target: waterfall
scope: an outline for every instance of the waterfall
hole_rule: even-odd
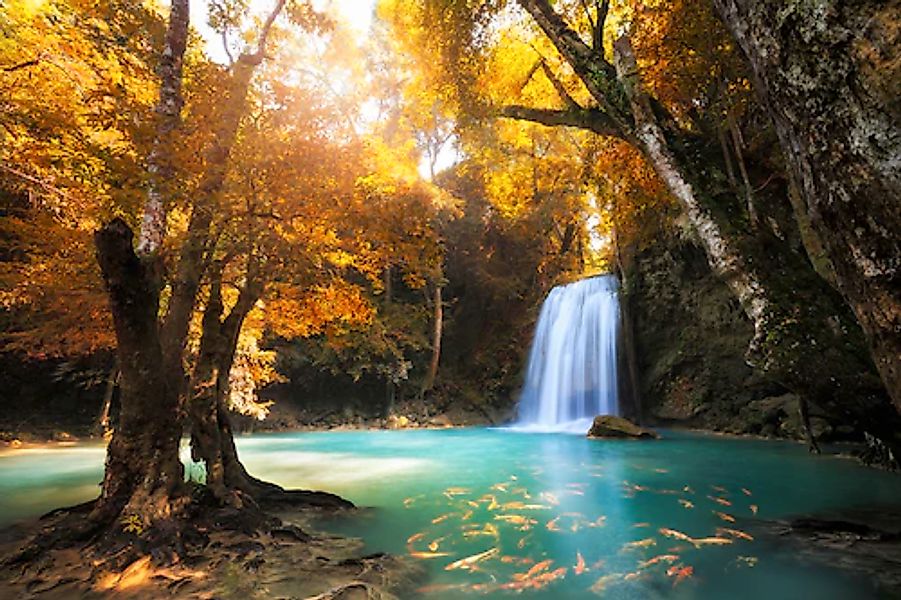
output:
[[[617,337],[619,322],[618,283],[614,275],[603,275],[556,287],[550,292],[541,309],[530,353],[525,383],[519,404],[516,428],[537,430],[586,432],[593,417],[599,414],[618,414],[617,371]]]

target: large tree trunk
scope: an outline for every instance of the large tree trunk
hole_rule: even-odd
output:
[[[783,239],[753,226],[745,227],[728,210],[729,201],[738,208],[742,203],[739,198],[717,199],[712,191],[714,163],[705,161],[703,167],[698,166],[697,143],[679,132],[664,131],[638,78],[636,62],[627,37],[623,36],[614,44],[619,78],[632,106],[636,135],[655,170],[683,207],[705,250],[712,269],[730,288],[754,326],[755,332],[747,357],[750,364],[799,395],[802,426],[811,449],[819,451],[810,429],[808,401],[835,405],[851,417],[865,420],[858,424],[870,430],[877,426],[883,434],[877,415],[868,416],[869,409],[881,405],[880,390],[865,376],[871,369],[864,352],[862,340],[825,281],[816,275],[812,265]]]
[[[176,501],[183,488],[183,469],[178,452],[181,431],[178,418],[178,397],[163,374],[163,362],[157,322],[158,290],[152,271],[134,252],[132,230],[120,219],[116,219],[96,233],[97,256],[109,296],[117,339],[118,362],[121,373],[121,409],[118,425],[109,444],[101,495],[94,511],[94,517],[105,521],[119,517],[138,518],[143,526],[167,520],[179,509]]]
[[[866,333],[877,368],[897,409],[901,411],[901,222],[901,104],[898,100],[898,63],[901,38],[896,30],[901,16],[901,2],[872,0],[809,2],[788,4],[775,0],[713,0],[750,62],[757,90],[771,114],[792,175],[802,193],[811,222],[822,240],[835,269],[837,285]]]

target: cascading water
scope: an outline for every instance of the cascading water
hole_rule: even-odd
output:
[[[601,414],[618,414],[617,373],[617,337],[619,322],[618,281],[612,274],[586,279],[552,289],[541,309],[530,354],[526,378],[518,409],[518,419],[513,427],[530,430],[586,432],[594,416]]]

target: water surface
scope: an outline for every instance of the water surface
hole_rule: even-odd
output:
[[[804,563],[792,549],[760,532],[761,521],[842,508],[895,504],[901,496],[901,477],[859,467],[846,459],[809,456],[802,445],[667,432],[663,441],[591,441],[580,436],[473,429],[434,431],[374,431],[255,435],[237,441],[243,459],[253,473],[286,486],[330,490],[371,509],[322,524],[330,531],[364,537],[368,550],[414,555],[429,571],[419,597],[440,598],[523,596],[529,598],[784,598],[848,599],[877,597],[870,583],[820,564]],[[0,453],[0,520],[3,524],[92,497],[101,478],[103,447],[79,444],[70,448],[17,450]]]

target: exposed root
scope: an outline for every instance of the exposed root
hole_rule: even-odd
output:
[[[24,544],[16,548],[0,547],[0,553],[9,553],[0,566],[0,597],[34,596],[77,597],[86,594],[127,594],[131,597],[238,598],[245,600],[278,596],[336,598],[393,599],[388,590],[409,584],[417,572],[405,562],[383,554],[360,557],[361,542],[309,532],[308,524],[324,512],[353,508],[353,504],[333,494],[300,490],[274,490],[256,499],[240,493],[242,508],[220,502],[207,488],[196,487],[176,517],[141,530],[141,525],[120,520],[102,522],[92,519],[94,502],[52,512],[39,519]]]
[[[365,594],[365,598],[375,600],[381,598],[381,594],[373,593],[372,586],[362,581],[353,581],[346,584],[342,584],[323,593],[314,596],[310,596],[305,600],[342,600],[348,598],[349,594],[355,590],[360,590]]]

